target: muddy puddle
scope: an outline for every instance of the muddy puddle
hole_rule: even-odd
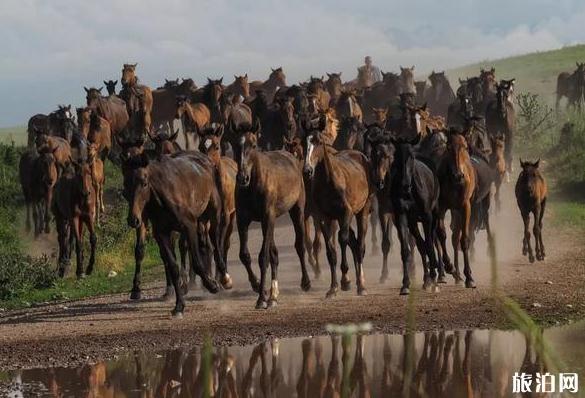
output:
[[[137,352],[121,356],[114,360],[75,368],[33,369],[0,373],[0,396],[19,397],[277,397],[382,397],[408,396],[413,397],[512,397],[515,372],[531,375],[535,393],[537,373],[551,372],[558,379],[560,372],[585,375],[585,323],[581,323],[544,330],[542,335],[546,348],[542,351],[538,336],[533,340],[516,331],[469,330],[432,332],[401,335],[380,335],[326,336],[269,340],[261,344],[241,347],[205,347],[156,353]],[[559,380],[554,389],[559,390]]]

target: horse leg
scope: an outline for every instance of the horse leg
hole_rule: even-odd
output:
[[[336,268],[337,253],[332,238],[334,225],[334,221],[328,220],[322,226],[322,230],[326,248],[326,253],[328,261],[330,266],[331,276],[330,289],[326,294],[326,298],[332,297],[336,295],[338,290],[338,286]],[[320,219],[316,221],[320,224]]]
[[[136,238],[134,255],[135,257],[135,273],[133,281],[133,287],[130,296],[130,300],[136,300],[141,298],[141,266],[144,256],[146,233],[146,225],[143,223],[140,227],[136,228]],[[167,293],[168,291],[168,285],[167,286]]]
[[[383,258],[381,275],[379,281],[380,283],[384,283],[388,278],[388,256],[390,251],[391,245],[390,235],[391,233],[391,217],[389,213],[383,214],[379,210],[378,216],[381,228],[382,238],[382,248]]]
[[[539,234],[538,238],[540,243],[541,253],[541,257],[540,261],[544,261],[545,257],[545,250],[542,238],[543,218],[545,212],[546,204],[546,198],[542,200],[540,208],[540,213],[538,221],[539,225]]]
[[[363,296],[367,295],[365,284],[365,279],[363,263],[366,249],[365,241],[366,237],[369,217],[371,220],[369,206],[367,205],[356,215],[357,227],[357,241],[355,241],[355,237],[352,229],[351,234],[353,244],[356,249],[357,258],[355,262],[357,291],[358,295]]]
[[[260,278],[260,287],[259,296],[256,305],[256,309],[267,309],[268,305],[265,288],[266,284],[266,277],[268,262],[269,264],[270,249],[273,244],[273,239],[275,216],[269,212],[266,213],[262,222],[262,227],[263,239],[261,248],[258,259],[261,273]],[[271,292],[274,287],[278,288],[277,281],[273,281],[271,288]]]
[[[527,211],[522,211],[522,215],[524,224],[524,232],[523,253],[524,255],[528,254],[530,264],[531,262],[532,264],[535,260],[531,245],[531,236],[529,228],[530,228],[530,213]]]
[[[239,256],[240,260],[245,267],[248,274],[248,278],[252,288],[254,292],[260,293],[260,288],[258,279],[254,273],[251,267],[251,258],[250,253],[248,247],[248,230],[250,223],[250,221],[242,215],[240,213],[236,219],[237,223],[238,232],[240,243],[240,249]]]
[[[496,177],[495,184],[495,193],[496,209],[496,213],[499,213],[501,209],[501,205],[500,192],[502,181],[502,177],[503,176],[499,175]]]
[[[271,285],[270,296],[268,302],[268,306],[272,308],[277,306],[278,296],[279,296],[278,277],[278,264],[279,266],[278,250],[276,246],[274,240],[270,246],[270,250],[269,257],[270,255],[271,277]]]
[[[371,235],[372,251],[372,255],[376,255],[379,253],[380,249],[378,245],[377,226],[378,219],[377,215],[379,210],[377,199],[374,199],[371,208],[371,212],[368,216],[370,220],[372,234]]]
[[[226,225],[224,230],[223,239],[223,253],[224,261],[227,268],[228,255],[231,244],[231,237],[235,221],[235,211],[231,214],[230,214]]]
[[[437,228],[437,235],[440,242],[442,254],[442,260],[445,272],[452,274],[454,270],[453,269],[453,265],[449,256],[446,242],[447,236],[444,217],[445,217],[445,212],[441,212],[438,217],[439,218]]]
[[[315,259],[311,250],[311,242],[310,235],[309,218],[310,216],[305,213],[305,217],[303,221],[304,225],[305,232],[304,241],[305,247],[307,254],[309,263],[312,268],[315,275],[317,275],[317,271],[315,267]]]
[[[26,223],[25,221],[26,228],[26,232],[29,233],[30,233],[31,229],[31,204],[29,200],[26,200]]]
[[[310,278],[307,269],[305,259],[305,247],[304,238],[307,234],[305,228],[303,207],[296,205],[289,210],[289,215],[293,224],[295,235],[295,249],[299,258],[302,276],[301,281],[301,287],[303,291],[308,291],[311,286]]]
[[[314,278],[318,278],[321,272],[320,267],[321,238],[323,234],[323,226],[321,222],[317,220],[313,217],[314,232],[314,236],[311,249],[315,263],[315,267],[317,271]]]
[[[409,232],[415,242],[421,257],[423,265],[423,289],[427,291],[431,284],[431,280],[429,274],[429,270],[428,257],[426,253],[425,246],[425,241],[420,233],[416,219],[412,219],[408,218],[408,226]],[[411,258],[413,255],[413,250],[414,249],[410,248],[411,252]]]
[[[441,245],[438,237],[438,233],[440,218],[438,212],[433,216],[431,229],[432,233],[432,238],[433,248],[436,254],[438,274],[437,283],[446,283],[446,278],[445,268],[443,262],[443,254]]]
[[[180,277],[178,268],[175,259],[175,255],[173,251],[173,247],[169,233],[162,233],[153,227],[153,231],[154,237],[159,247],[159,252],[165,267],[166,272],[168,268],[168,273],[170,276],[175,291],[176,303],[174,308],[171,313],[173,317],[181,318],[184,310],[185,305],[182,293],[180,287]]]
[[[513,161],[512,157],[513,149],[513,138],[512,133],[513,132],[508,129],[506,132],[504,140],[504,152],[506,164],[506,170],[510,175],[513,171],[513,165],[512,161]]]
[[[96,236],[94,221],[90,219],[87,223],[87,227],[89,235],[90,247],[90,256],[88,265],[86,271],[86,275],[91,275],[95,264],[95,256],[97,240],[97,234]]]
[[[65,276],[68,270],[69,263],[68,254],[68,234],[67,223],[64,222],[61,217],[56,217],[56,224],[58,236],[59,252],[58,267],[58,274],[61,278]]]
[[[406,214],[400,214],[398,217],[396,226],[397,228],[398,236],[401,248],[401,258],[403,265],[403,275],[402,286],[400,292],[401,295],[409,295],[410,280],[409,276],[408,267],[411,261],[412,254],[410,248],[408,240],[409,240],[410,232],[408,226],[408,222]]]
[[[42,231],[42,227],[41,224],[43,219],[42,214],[42,210],[41,206],[37,203],[35,203],[32,207],[32,216],[34,227],[34,238],[36,239],[40,235]]]
[[[454,271],[453,275],[456,284],[460,284],[462,281],[459,265],[459,251],[461,240],[461,230],[459,226],[461,225],[461,214],[455,211],[451,211],[451,215],[452,219],[451,226],[452,230],[451,241],[453,249]]]
[[[463,254],[464,264],[465,286],[468,288],[475,288],[476,286],[474,281],[472,275],[469,258],[468,245],[469,240],[468,237],[470,225],[471,209],[471,203],[466,202],[463,207],[461,216],[459,219],[458,227],[461,239],[461,247]],[[489,228],[488,230],[488,240],[489,238]]]
[[[76,275],[78,279],[84,278],[85,276],[83,269],[83,244],[82,240],[83,234],[83,224],[79,217],[74,217],[72,221],[72,227],[75,240],[76,254]]]
[[[52,202],[52,194],[50,189],[48,194],[47,192],[47,194],[45,199],[44,208],[44,212],[43,216],[44,224],[44,232],[47,234],[51,233],[50,232],[50,209]]]
[[[213,242],[213,251],[216,268],[219,272],[220,276],[220,282],[223,288],[227,290],[232,289],[232,281],[230,276],[227,271],[227,266],[224,260],[223,243],[225,232],[224,233],[225,227],[220,226],[221,215],[221,211],[217,211],[217,217],[211,217],[209,231]],[[225,222],[226,226],[227,222]]]
[[[351,213],[347,212],[340,221],[338,236],[341,254],[341,263],[340,268],[342,272],[341,283],[341,288],[343,291],[347,291],[351,289],[351,281],[348,275],[347,248],[349,241],[349,234],[351,219]]]
[[[179,237],[178,243],[180,259],[180,265],[182,274],[184,278],[186,278],[185,282],[189,288],[190,284],[195,282],[195,278],[190,269],[187,263],[188,246],[187,239],[184,233],[181,233]]]
[[[214,294],[218,292],[219,288],[216,281],[210,275],[205,268],[205,264],[201,256],[201,244],[200,239],[206,239],[206,234],[201,238],[201,231],[199,227],[200,222],[196,221],[193,225],[188,224],[186,227],[188,242],[188,249],[190,256],[190,262],[192,270],[195,274],[200,276],[202,284],[208,291]],[[174,276],[171,272],[171,277],[174,278]],[[177,286],[173,283],[176,290]],[[174,253],[172,253],[173,257],[174,260]]]

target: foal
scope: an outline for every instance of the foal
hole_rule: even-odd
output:
[[[530,263],[533,263],[535,260],[530,241],[531,237],[529,229],[530,219],[530,213],[534,214],[534,222],[533,231],[535,240],[536,260],[543,261],[545,257],[545,252],[542,237],[542,222],[545,210],[547,197],[547,184],[539,170],[539,166],[540,160],[533,163],[520,161],[522,170],[515,187],[515,193],[517,201],[524,223],[523,255],[528,255]]]
[[[259,121],[257,119],[253,128],[243,126],[237,134],[241,137],[235,149],[235,158],[238,163],[236,198],[237,223],[240,240],[240,259],[246,268],[253,289],[259,293],[256,309],[264,309],[276,305],[279,292],[277,276],[278,268],[278,253],[274,240],[275,220],[286,212],[290,215],[295,231],[295,247],[300,261],[302,274],[301,288],[306,291],[310,289],[310,280],[306,269],[304,240],[305,232],[304,222],[305,192],[300,163],[293,155],[285,151],[275,151],[261,152],[258,148]],[[248,247],[248,228],[252,221],[261,222],[263,234],[262,248],[259,257],[261,275],[260,284],[251,268],[251,259]],[[267,269],[269,260],[271,265],[272,281],[269,298],[266,297],[265,285]]]

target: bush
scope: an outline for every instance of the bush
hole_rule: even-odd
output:
[[[555,142],[556,137],[555,128],[557,123],[554,110],[545,104],[537,94],[528,93],[520,93],[516,98],[517,108],[517,143],[516,148],[527,153],[541,152],[550,148]]]
[[[8,300],[18,297],[19,295],[32,289],[41,289],[48,288],[53,286],[57,278],[54,266],[49,259],[45,256],[38,258],[24,255],[18,251],[12,253],[8,253],[3,249],[0,258],[0,300]]]

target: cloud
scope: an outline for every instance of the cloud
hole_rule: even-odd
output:
[[[0,126],[22,124],[34,113],[51,111],[59,103],[81,104],[84,100],[82,86],[99,86],[102,80],[119,77],[123,62],[138,62],[141,80],[154,87],[167,78],[190,76],[200,82],[208,77],[230,76],[246,72],[254,79],[265,79],[271,67],[283,65],[290,83],[330,71],[343,71],[345,79],[353,76],[364,55],[370,54],[383,70],[397,70],[400,64],[415,64],[418,72],[446,68],[479,60],[559,47],[566,44],[585,40],[585,33],[581,27],[585,12],[585,5],[575,0],[467,1],[439,2],[428,0],[414,0],[404,6],[404,2],[377,0],[365,4],[349,0],[297,1],[236,1],[140,0],[85,2],[70,0],[4,0],[0,5],[0,33],[3,43],[3,53],[0,59],[0,91],[5,94],[0,101]]]

